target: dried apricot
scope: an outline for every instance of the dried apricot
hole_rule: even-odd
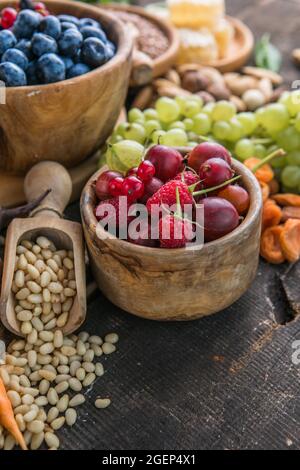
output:
[[[271,199],[267,199],[264,204],[263,206],[262,221],[262,231],[269,227],[279,225],[280,222],[282,217],[282,211],[280,207],[272,200]]]
[[[274,179],[268,183],[270,191],[270,194],[277,194],[279,192],[280,186],[277,180],[278,179]]]
[[[280,236],[280,242],[284,255],[289,262],[295,262],[299,260],[300,256],[300,220],[290,219],[284,224],[283,230]]]
[[[285,262],[285,256],[282,249],[280,241],[281,235],[283,232],[284,228],[283,224],[267,228],[263,233],[261,238],[260,253],[263,258],[267,261],[274,264],[279,264]]]
[[[259,182],[261,187],[262,193],[263,202],[267,202],[266,201],[269,197],[270,193],[270,189],[268,184],[264,182],[261,181]]]
[[[258,180],[267,183],[271,182],[274,178],[274,173],[270,165],[268,164],[264,164],[264,165],[255,171],[254,172],[255,175]],[[243,163],[251,170],[254,170],[256,166],[260,164],[261,160],[257,158],[253,157],[248,159]]]
[[[283,206],[287,206],[300,207],[300,195],[293,194],[289,193],[286,193],[282,194],[278,194],[272,195],[272,199],[276,201],[279,205]]]
[[[285,222],[290,219],[296,219],[300,220],[300,207],[286,206],[282,208],[282,222]]]

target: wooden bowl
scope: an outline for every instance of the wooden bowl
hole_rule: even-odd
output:
[[[242,175],[242,181],[250,196],[250,207],[247,215],[239,227],[231,233],[220,239],[206,244],[199,251],[186,248],[173,250],[143,247],[118,239],[111,235],[105,239],[99,239],[96,233],[97,221],[93,212],[96,202],[94,187],[95,181],[104,168],[97,172],[88,182],[82,194],[81,203],[81,217],[92,268],[97,285],[109,300],[122,309],[138,316],[155,320],[191,320],[215,313],[229,306],[238,299],[248,288],[255,276],[259,258],[262,200],[260,187],[254,175],[241,163],[234,161],[233,165],[237,173]],[[103,227],[97,226],[97,233],[105,236]]]
[[[248,60],[252,52],[254,45],[254,39],[253,35],[251,31],[243,22],[238,19],[233,17],[227,16],[227,20],[231,23],[234,31],[234,36],[226,57],[211,62],[207,65],[217,68],[220,72],[225,73],[232,72],[240,69]]]
[[[91,17],[101,22],[110,39],[117,45],[117,52],[114,58],[104,65],[85,75],[53,84],[10,88],[6,88],[6,105],[1,105],[0,118],[0,169],[14,173],[23,173],[36,163],[43,160],[55,160],[67,167],[74,167],[93,153],[103,144],[113,128],[125,100],[129,81],[133,40],[126,34],[126,30],[121,22],[108,13],[83,3],[68,1],[46,0],[45,3],[54,14],[69,14],[79,17]],[[0,8],[7,6],[17,6],[18,2],[0,1]]]
[[[171,26],[169,22],[147,11],[143,8],[136,6],[117,4],[112,3],[105,5],[99,5],[99,8],[114,11],[122,11],[138,15],[152,23],[162,31],[168,39],[170,45],[166,52],[165,52],[154,60],[153,61],[152,78],[156,78],[163,75],[176,63],[176,59],[179,47],[179,38],[175,28]],[[135,83],[133,79],[134,75],[134,70],[132,74],[131,86],[140,85]]]

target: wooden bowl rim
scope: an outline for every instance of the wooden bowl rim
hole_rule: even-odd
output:
[[[55,92],[63,87],[77,84],[88,78],[95,77],[108,70],[116,68],[119,64],[125,60],[127,60],[133,48],[133,39],[127,35],[125,28],[121,21],[113,15],[103,11],[99,12],[99,8],[79,1],[63,0],[45,0],[44,2],[51,10],[51,6],[66,7],[68,8],[73,7],[80,10],[89,10],[94,15],[105,18],[112,23],[114,29],[118,36],[119,42],[116,53],[113,58],[103,65],[83,75],[76,77],[49,84],[28,85],[17,87],[6,87],[6,93],[32,93],[36,92],[47,91],[52,88]],[[17,0],[10,1],[6,0],[0,0],[0,10],[6,6],[13,6],[18,3]]]
[[[154,66],[154,78],[162,74],[161,70],[164,65],[169,68],[168,63],[173,57],[176,58],[179,48],[180,43],[179,36],[175,28],[166,20],[148,11],[141,7],[133,5],[119,4],[114,2],[107,4],[98,4],[98,8],[108,10],[118,10],[136,14],[144,18],[153,23],[165,34],[169,41],[170,46],[165,52],[153,60]]]
[[[243,45],[235,56],[226,57],[209,62],[206,64],[202,64],[209,66],[217,68],[222,67],[227,67],[235,63],[243,58],[247,58],[250,54],[254,46],[254,37],[252,32],[248,26],[242,21],[235,17],[230,16],[226,15],[226,19],[230,22],[234,29],[234,37],[239,33],[244,39]]]
[[[240,225],[233,231],[221,238],[211,242],[205,243],[199,252],[203,253],[205,249],[221,249],[232,242],[233,239],[240,236],[247,232],[248,227],[255,222],[260,215],[262,207],[262,196],[260,186],[254,174],[243,164],[237,160],[233,158],[233,167],[237,173],[242,175],[242,180],[250,196],[250,206],[246,216]],[[166,249],[155,248],[136,245],[125,240],[120,239],[110,234],[105,238],[114,246],[120,245],[121,247],[132,255],[161,256],[166,257],[183,254],[189,254],[193,255],[197,252],[190,248]],[[93,189],[92,187],[99,174],[103,171],[105,167],[101,167],[88,181],[82,192],[80,204],[82,224],[92,231],[95,235],[97,240],[96,229],[98,222],[94,214],[93,208],[86,202],[90,200],[90,196]],[[100,225],[97,230],[107,233]]]

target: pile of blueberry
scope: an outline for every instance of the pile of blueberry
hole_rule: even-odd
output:
[[[108,39],[99,22],[89,18],[83,18],[79,19],[70,15],[51,15],[43,3],[34,3],[30,0],[21,0],[19,11],[9,7],[2,10],[0,24],[0,79],[9,87],[53,83],[85,74],[109,61],[115,55],[115,45]]]

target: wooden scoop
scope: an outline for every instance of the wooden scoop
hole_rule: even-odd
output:
[[[62,219],[62,214],[70,199],[72,191],[72,182],[68,171],[60,164],[53,162],[41,162],[32,168],[27,175],[24,182],[24,189],[27,200],[32,201],[45,190],[51,189],[50,193],[43,201],[31,214],[32,218],[22,219],[14,219],[9,226],[6,239],[0,305],[0,313],[3,324],[12,332],[17,335],[23,336],[20,330],[20,323],[16,318],[14,308],[15,302],[11,287],[13,279],[17,245],[24,239],[34,240],[41,235],[48,237],[56,246],[58,250],[65,249],[74,251],[74,266],[77,291],[68,321],[63,330],[64,334],[69,334],[78,329],[85,319],[86,313],[86,292],[84,248],[82,229],[80,224]]]

